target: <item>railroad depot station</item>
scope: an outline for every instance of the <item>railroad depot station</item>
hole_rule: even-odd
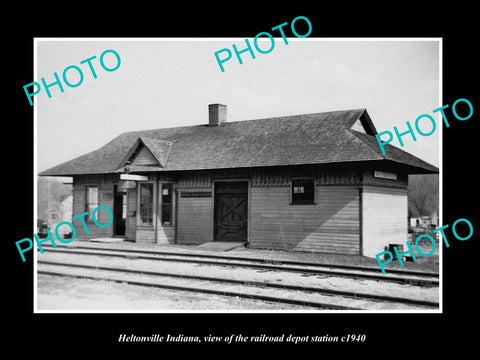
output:
[[[251,248],[288,250],[359,255],[372,257],[392,244],[404,244],[408,238],[408,174],[438,174],[438,168],[398,148],[386,144],[384,156],[375,137],[377,132],[366,110],[360,109],[231,122],[227,121],[226,105],[211,104],[203,125],[128,132],[120,135],[99,149],[41,172],[40,176],[65,176],[73,178],[73,217],[102,205],[110,208],[115,216],[109,227],[89,226],[90,234],[86,234],[83,226],[76,226],[76,238],[86,240],[96,238],[117,238],[144,244],[201,244],[211,242],[239,243]],[[100,210],[97,214],[99,223],[109,223],[109,213]],[[86,223],[93,221],[89,215]]]

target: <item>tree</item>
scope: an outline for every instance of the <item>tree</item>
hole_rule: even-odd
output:
[[[409,175],[409,185],[408,202],[409,216],[415,217],[422,216],[430,216],[434,211],[438,211],[439,203],[439,174],[425,175],[421,175]]]
[[[48,220],[50,210],[58,209],[61,202],[72,193],[71,186],[63,184],[67,180],[64,178],[42,177],[37,177],[37,216],[44,220]]]

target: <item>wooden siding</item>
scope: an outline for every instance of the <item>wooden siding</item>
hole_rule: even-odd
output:
[[[212,191],[214,180],[250,179],[249,209],[250,207],[248,235],[251,247],[274,249],[292,249],[296,250],[356,254],[360,253],[360,226],[359,191],[362,179],[362,172],[357,170],[310,167],[290,168],[286,167],[252,169],[212,170],[185,172],[178,176],[178,191]],[[176,242],[180,244],[197,244],[213,240],[213,198],[184,198],[178,197],[177,217],[178,215]],[[290,205],[291,177],[314,177],[317,191],[317,205]]]
[[[177,208],[177,244],[200,244],[205,242],[212,241],[213,237],[212,228],[213,230],[213,197],[203,198],[186,198],[178,197]]]
[[[138,225],[136,231],[136,240],[135,238],[136,243],[145,243],[154,244],[155,242],[155,233],[153,225],[151,226],[146,225],[146,226],[142,225]]]
[[[134,158],[131,163],[131,165],[158,165],[158,162],[151,153],[145,146],[141,146],[140,150],[138,152]]]
[[[251,214],[250,227],[250,247],[257,248],[295,250],[318,252],[350,254],[359,254],[360,248],[359,188],[353,188],[326,186],[316,186],[316,205],[290,205],[290,186],[286,187],[252,187],[250,197]]]
[[[157,236],[156,243],[159,244],[173,244],[175,241],[175,227],[173,226],[163,226],[159,225],[157,229]]]
[[[86,185],[97,185],[99,188],[98,193],[99,201],[98,205],[106,206],[113,211],[113,185],[118,175],[93,175],[89,176],[79,176],[73,177],[73,217],[80,215],[86,211]],[[103,228],[96,226],[93,220],[86,222],[89,234],[87,234],[80,219],[73,220],[76,232],[76,239],[85,240],[102,237],[110,237],[113,233],[113,221],[110,226]],[[96,214],[98,222],[101,224],[109,223],[110,217],[107,211],[100,209]]]
[[[408,223],[407,219],[408,211],[408,198],[406,189],[400,189],[373,187],[364,187],[362,197],[362,215],[363,219],[362,230],[362,255],[372,257],[378,253],[385,250],[389,244],[405,244],[408,238]]]

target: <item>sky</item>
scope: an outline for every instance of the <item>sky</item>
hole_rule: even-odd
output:
[[[388,130],[393,132],[393,125],[404,131],[408,120],[414,127],[415,119],[422,114],[431,114],[441,125],[440,115],[431,111],[441,106],[440,45],[438,39],[359,39],[288,38],[288,46],[281,37],[276,39],[274,49],[267,54],[261,54],[253,47],[256,58],[252,59],[248,52],[242,54],[243,64],[239,64],[234,54],[231,59],[223,64],[226,72],[221,72],[214,55],[216,51],[236,45],[240,50],[246,47],[244,38],[166,39],[59,39],[37,38],[35,82],[44,77],[47,84],[54,82],[54,71],[61,78],[65,68],[73,64],[83,70],[84,80],[78,87],[68,87],[62,81],[64,93],[56,86],[50,87],[51,99],[43,89],[34,97],[37,144],[37,171],[39,172],[99,148],[124,132],[151,129],[204,124],[208,123],[208,104],[219,103],[227,105],[227,121],[237,121],[339,110],[366,108],[378,132]],[[434,165],[439,167],[439,140],[442,126],[437,126],[437,130],[428,137],[417,136],[416,142],[405,135],[402,149]],[[118,69],[110,72],[104,70],[99,63],[100,54],[109,49],[115,50],[122,60]],[[110,53],[106,53],[104,59],[106,67],[116,66],[116,58]],[[68,70],[67,77],[72,84],[80,81],[75,70]],[[97,57],[91,61],[97,75],[94,79],[87,63],[79,63],[93,56]],[[271,41],[267,38],[258,42],[261,49],[268,49]],[[428,124],[421,125],[423,132],[429,132]],[[391,144],[400,147],[397,140]]]

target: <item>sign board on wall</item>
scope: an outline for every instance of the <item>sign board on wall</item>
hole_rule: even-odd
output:
[[[212,196],[212,192],[208,191],[206,192],[181,192],[180,197],[183,198],[191,198],[196,197],[194,198],[201,197],[210,197]]]
[[[386,172],[380,171],[374,171],[373,177],[380,178],[393,180],[397,180],[397,174],[393,173]]]
[[[140,181],[147,181],[149,180],[148,176],[139,175],[129,174],[120,174],[120,179],[123,180]]]

